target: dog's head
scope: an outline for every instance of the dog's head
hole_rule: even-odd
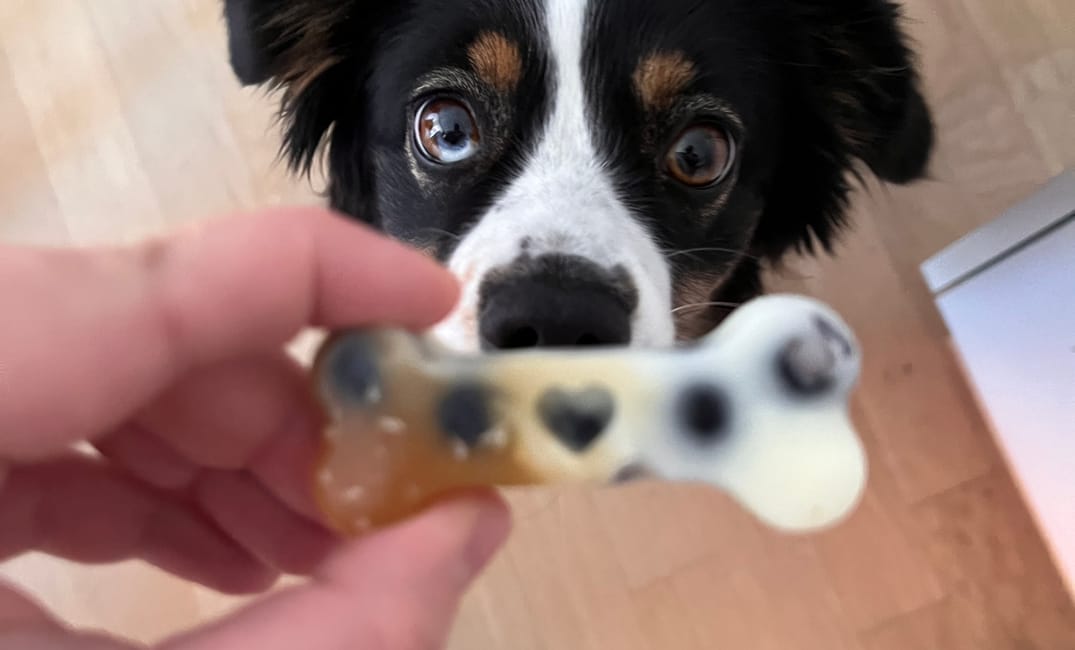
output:
[[[286,153],[296,170],[306,170],[324,154],[331,206],[435,255],[457,273],[465,287],[461,304],[436,330],[446,342],[461,348],[594,344],[665,345],[706,332],[726,311],[715,302],[744,300],[757,291],[760,266],[796,250],[829,249],[844,225],[851,178],[862,165],[885,182],[906,183],[923,175],[933,142],[932,124],[896,6],[884,0],[402,0],[226,0],[232,64],[242,82],[281,88]]]

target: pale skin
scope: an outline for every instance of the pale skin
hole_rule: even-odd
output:
[[[452,276],[424,256],[339,217],[314,209],[296,209],[217,220],[133,247],[87,250],[0,248],[0,560],[36,550],[78,562],[97,563],[136,558],[225,593],[261,594],[285,573],[310,577],[304,585],[268,595],[228,618],[163,642],[161,650],[327,650],[361,648],[428,650],[442,647],[462,595],[507,538],[511,520],[504,502],[492,492],[460,494],[399,525],[355,541],[341,540],[322,525],[310,496],[310,466],[317,449],[319,415],[308,393],[303,369],[284,353],[285,344],[306,325],[326,328],[379,324],[421,329],[446,316],[459,294]],[[75,631],[15,588],[0,583],[0,646],[28,650],[109,650],[139,647],[126,640]],[[73,452],[72,446],[87,441],[101,454],[95,458]]]

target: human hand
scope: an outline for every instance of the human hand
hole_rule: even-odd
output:
[[[294,210],[212,222],[193,230],[130,248],[82,251],[0,248],[0,561],[33,549],[86,564],[139,558],[171,572],[228,593],[253,594],[268,589],[282,573],[311,576],[310,583],[277,593],[225,620],[163,644],[169,650],[374,648],[414,650],[441,647],[464,591],[508,535],[509,519],[505,505],[489,491],[460,496],[399,525],[345,545],[320,522],[310,495],[309,471],[317,450],[319,415],[309,394],[303,369],[284,352],[284,345],[304,327],[342,327],[375,323],[420,329],[439,320],[454,305],[458,288],[448,273],[423,256],[354,224],[316,210]],[[0,648],[80,650],[129,646],[65,628],[28,599],[0,585]],[[73,450],[84,441],[101,453],[93,457]]]

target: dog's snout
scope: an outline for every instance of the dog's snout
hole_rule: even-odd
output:
[[[480,327],[483,346],[487,349],[511,349],[515,348],[626,344],[630,339],[630,315],[621,302],[608,294],[591,290],[554,288],[538,282],[525,282],[517,284],[497,286],[492,289],[487,308],[481,315]]]
[[[631,339],[631,319],[637,303],[635,289],[625,273],[605,270],[582,258],[549,255],[537,258],[525,258],[504,269],[492,272],[482,285],[479,327],[483,349],[611,345],[627,344]]]

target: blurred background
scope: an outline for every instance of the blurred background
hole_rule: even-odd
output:
[[[837,308],[859,332],[867,359],[853,414],[867,439],[872,464],[870,489],[855,517],[836,530],[806,538],[784,538],[764,529],[720,495],[688,488],[645,485],[602,491],[543,490],[511,495],[517,518],[516,536],[465,602],[451,648],[682,650],[725,648],[824,650],[1072,650],[1075,646],[1075,611],[1048,546],[964,375],[919,264],[1075,166],[1075,3],[1070,0],[907,0],[910,28],[920,47],[928,96],[937,115],[939,143],[931,180],[905,189],[868,186],[858,194],[855,233],[842,245],[838,261],[796,261],[773,285],[818,296]],[[290,178],[276,160],[278,141],[270,101],[262,92],[239,89],[228,66],[219,0],[3,0],[0,4],[0,240],[17,243],[84,244],[130,241],[194,219],[279,203],[320,203],[317,184]],[[1,572],[72,622],[151,641],[223,613],[239,604],[134,563],[88,568],[28,555],[0,565]]]

